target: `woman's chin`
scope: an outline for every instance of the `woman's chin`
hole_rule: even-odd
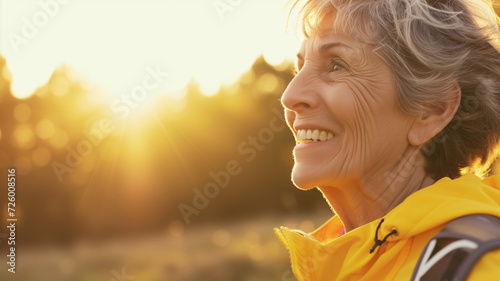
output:
[[[351,174],[348,181],[346,175],[347,175],[346,171],[339,171],[336,167],[316,166],[306,165],[300,162],[296,162],[293,168],[292,173],[292,181],[297,188],[304,190],[309,190],[316,187],[337,186],[335,185],[342,186],[347,182],[351,182],[354,178]]]
[[[317,182],[314,178],[314,176],[310,173],[305,172],[295,169],[294,169],[292,173],[292,181],[295,186],[300,189],[304,190],[308,190],[312,189],[317,186],[318,186]]]

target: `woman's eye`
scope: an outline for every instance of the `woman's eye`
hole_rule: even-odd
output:
[[[330,72],[345,70],[345,68],[340,62],[336,60],[332,60],[330,63]]]

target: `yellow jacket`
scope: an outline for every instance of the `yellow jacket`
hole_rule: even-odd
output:
[[[317,230],[309,234],[283,227],[274,230],[289,250],[293,272],[299,281],[368,280],[374,281],[385,280],[409,280],[420,255],[427,242],[445,226],[447,222],[465,215],[479,213],[500,217],[500,176],[493,176],[483,180],[469,173],[455,180],[444,178],[432,185],[414,193],[384,217],[384,222],[380,224],[381,219],[370,222],[339,237],[344,226],[337,215],[333,217]],[[467,280],[471,281],[488,280],[500,280],[500,249],[485,255],[476,265]],[[369,253],[374,244],[376,231],[379,224],[378,239],[382,239],[394,230],[398,233],[387,237],[387,241],[375,249],[373,253]]]

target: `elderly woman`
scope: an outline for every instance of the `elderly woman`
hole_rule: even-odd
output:
[[[460,268],[455,251],[450,264],[432,268],[444,255],[456,249],[468,250],[477,248],[480,240],[450,244],[451,240],[441,239],[424,252],[425,245],[446,226],[457,218],[472,214],[493,215],[491,225],[500,214],[500,178],[493,176],[485,179],[489,167],[498,155],[500,135],[500,56],[498,22],[489,0],[294,0],[290,14],[296,13],[305,38],[297,55],[297,73],[282,96],[287,121],[296,139],[292,180],[297,187],[305,190],[318,187],[336,215],[311,234],[283,227],[276,232],[290,252],[293,271],[298,280],[411,280],[427,280],[430,270],[445,271],[452,275]],[[464,280],[500,280],[500,251],[493,248],[480,253],[470,272],[461,273]],[[483,233],[481,226],[471,232]],[[471,220],[481,221],[484,217]]]

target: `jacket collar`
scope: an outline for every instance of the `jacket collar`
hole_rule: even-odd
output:
[[[441,227],[449,221],[458,217],[474,213],[483,213],[500,217],[500,176],[491,177],[483,182],[476,176],[469,174],[457,179],[443,178],[432,185],[416,192],[408,197],[403,202],[384,217],[357,228],[339,237],[343,227],[341,219],[337,216],[333,217],[315,231],[310,234],[284,227],[275,230],[277,235],[290,252],[292,267],[298,280],[322,280],[317,277],[327,273],[333,281],[338,277],[342,279],[349,277],[355,279],[352,274],[373,263],[381,254],[388,255],[397,255],[405,246],[407,240],[429,230]],[[381,240],[395,230],[397,234],[388,236],[382,246],[375,250],[373,254],[369,253],[377,239]],[[349,264],[349,270],[342,265]]]

